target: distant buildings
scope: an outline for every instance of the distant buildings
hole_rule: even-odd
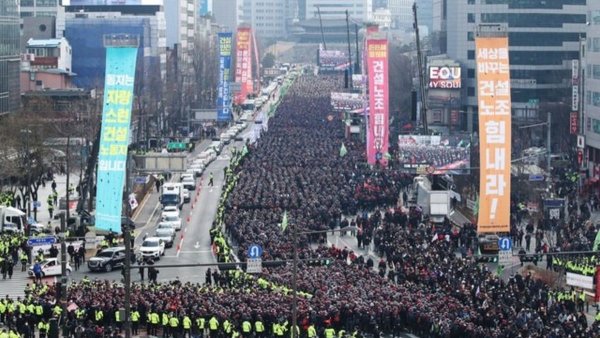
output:
[[[224,28],[225,31],[235,31],[243,19],[243,0],[218,0],[213,2],[212,12],[216,23]]]
[[[0,42],[3,46],[0,49],[0,115],[18,111],[20,98],[19,86],[20,49],[19,14],[18,0],[0,0]]]
[[[25,46],[26,53],[22,59],[21,68],[20,84],[21,92],[37,91],[48,89],[65,89],[72,88],[72,76],[75,75],[71,70],[72,60],[72,50],[70,45],[64,37],[59,39],[46,39],[40,40],[30,39]]]
[[[346,0],[342,1],[336,0],[305,0],[305,17],[307,20],[314,19],[319,19],[319,12],[322,20],[334,20],[345,19],[347,10],[351,18],[361,21],[367,21],[371,19],[373,9],[372,0]]]
[[[243,22],[249,24],[254,30],[257,37],[261,39],[275,39],[287,37],[287,29],[288,17],[290,14],[288,6],[289,0],[263,0],[259,1],[251,0],[243,0],[243,11],[242,18]]]

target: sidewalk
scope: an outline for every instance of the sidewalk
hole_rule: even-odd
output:
[[[36,222],[45,225],[50,221],[53,229],[56,225],[60,225],[60,221],[58,220],[51,219],[48,210],[47,198],[52,194],[52,181],[47,181],[45,186],[40,186],[38,190],[38,200],[41,206],[37,208],[37,213]],[[66,183],[67,175],[58,175],[54,174],[54,180],[57,186],[58,199],[66,197],[66,192],[67,190]],[[69,183],[76,187],[79,181],[79,176],[72,173],[69,178],[70,182]],[[54,209],[53,216],[60,212],[58,202]],[[76,194],[71,194],[71,197],[74,201],[78,198]],[[31,217],[34,217],[34,212],[31,208]]]

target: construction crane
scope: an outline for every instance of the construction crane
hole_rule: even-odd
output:
[[[426,93],[425,86],[424,72],[423,61],[423,57],[420,46],[420,41],[418,24],[417,13],[417,6],[415,1],[412,8],[413,10],[414,21],[413,26],[414,24],[416,43],[417,59],[417,63],[419,79],[419,86],[421,105],[421,110],[420,114],[422,129],[423,134],[427,135],[429,133],[428,129],[427,116]]]

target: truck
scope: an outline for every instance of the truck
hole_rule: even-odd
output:
[[[183,206],[184,202],[184,194],[183,190],[184,188],[182,183],[174,183],[168,182],[170,183],[164,183],[161,188],[161,194],[159,199],[163,207],[168,206],[177,206],[181,210]]]
[[[451,207],[450,206],[450,190],[434,190],[431,183],[427,177],[423,176],[416,176],[413,183],[415,189],[417,205],[421,207],[423,215],[429,215],[430,220],[435,223],[444,223],[444,218],[449,215]]]
[[[27,218],[25,213],[17,208],[4,206],[0,206],[0,218],[1,222],[0,227],[0,232],[5,233],[24,233],[27,225]]]

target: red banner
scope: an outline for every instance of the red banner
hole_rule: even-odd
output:
[[[251,29],[248,27],[241,27],[237,29],[236,44],[236,59],[235,82],[240,83],[240,91],[236,98],[236,103],[239,104],[246,100],[247,94],[252,93],[253,89],[252,71],[251,46],[252,41],[251,38]]]
[[[571,112],[570,115],[570,133],[573,134],[577,134],[578,132],[578,112]]]
[[[367,142],[367,155],[369,164],[374,164],[378,161],[382,166],[386,166],[388,161],[389,133],[389,95],[388,72],[388,42],[386,38],[367,38],[367,59],[368,73],[369,95],[369,120]]]

